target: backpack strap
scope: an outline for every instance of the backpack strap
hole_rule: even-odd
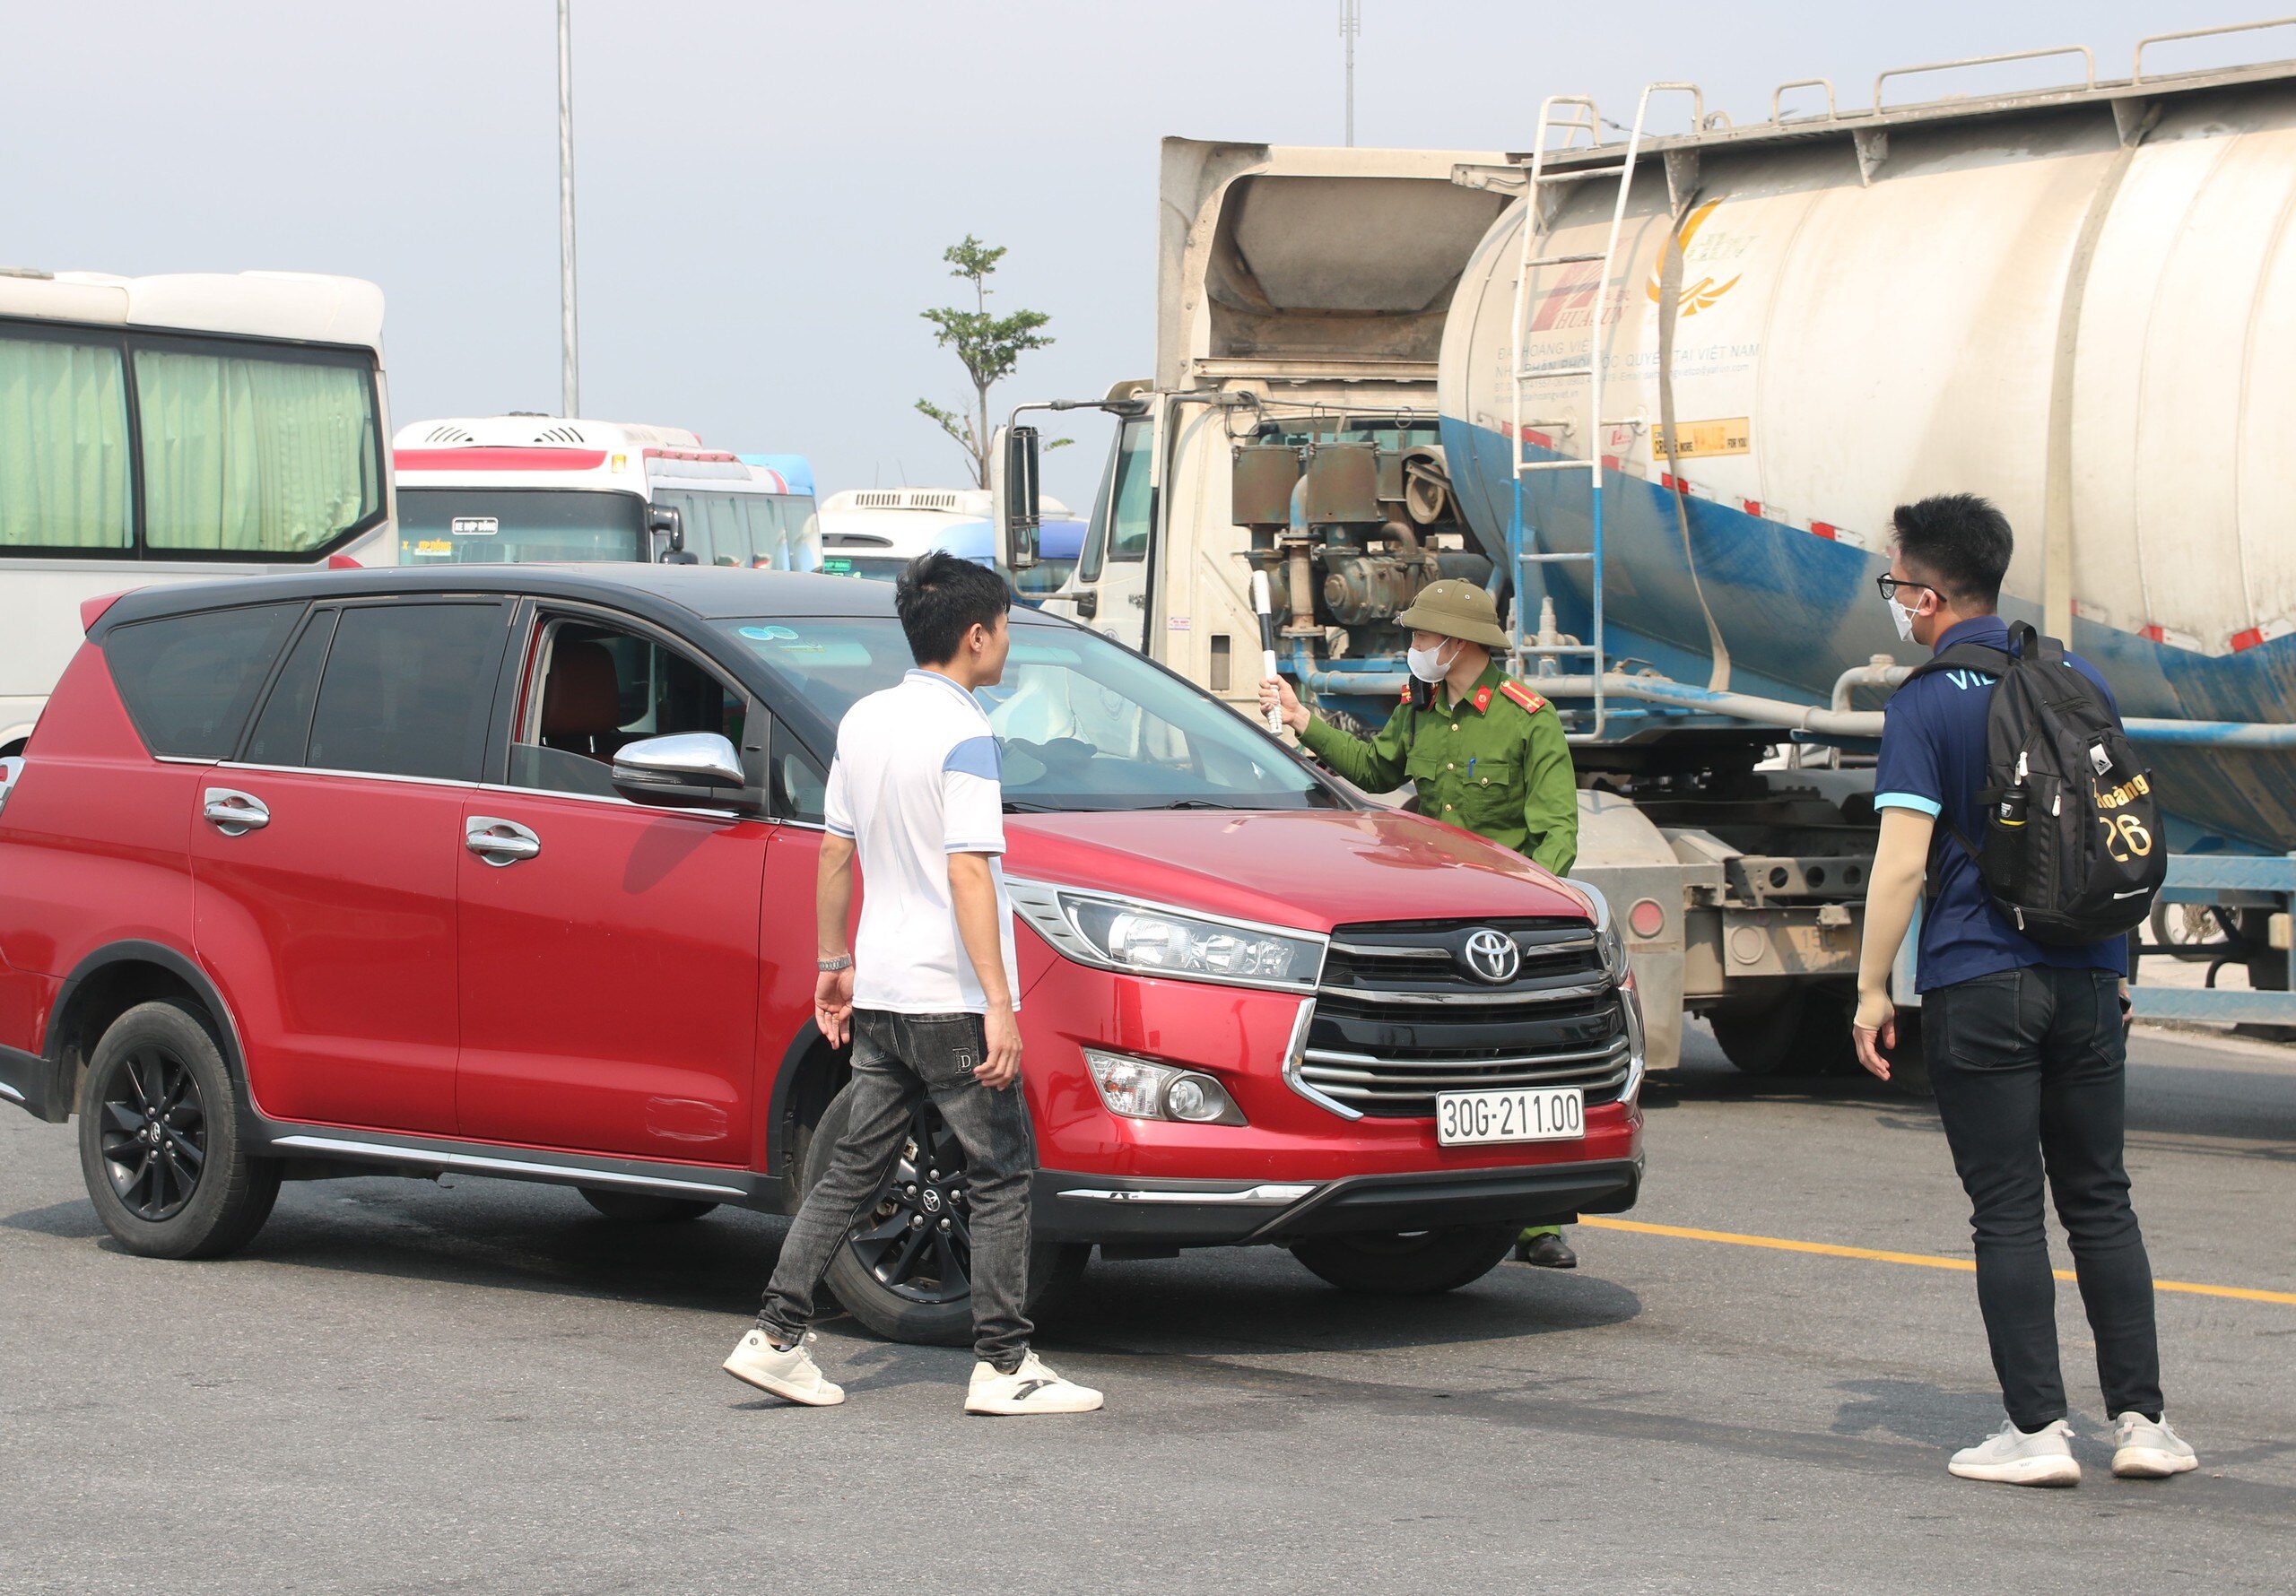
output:
[[[1964,642],[1953,645],[1912,670],[1906,679],[1906,684],[1925,676],[1957,669],[1975,670],[1996,677],[2005,674],[2014,656],[2009,651],[1975,643]]]

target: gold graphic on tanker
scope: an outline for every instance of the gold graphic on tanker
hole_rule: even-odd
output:
[[[1722,202],[1716,200],[1694,208],[1685,218],[1676,241],[1683,256],[1685,281],[1678,293],[1678,316],[1687,317],[1712,307],[1743,279],[1741,273],[1718,282],[1711,270],[1704,270],[1695,281],[1688,281],[1693,270],[1740,257],[1751,247],[1752,239],[1723,232],[1700,241],[1700,229]],[[1654,266],[1645,291],[1653,304],[1661,301],[1660,274],[1664,265],[1663,257]]]

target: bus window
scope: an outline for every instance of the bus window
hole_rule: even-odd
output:
[[[138,347],[134,354],[144,473],[144,542],[151,550],[306,554],[380,516],[383,502],[373,378],[361,362],[320,357],[285,359],[203,351]]]
[[[126,391],[122,355],[118,346],[12,334],[0,337],[0,551],[41,548],[127,551],[133,536]]]
[[[633,492],[552,489],[402,488],[398,494],[401,564],[633,561],[648,559],[645,501]]]

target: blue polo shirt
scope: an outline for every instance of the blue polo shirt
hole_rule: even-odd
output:
[[[1876,772],[1875,807],[1909,809],[1932,817],[1939,826],[1930,859],[1933,891],[1923,913],[1917,969],[1916,990],[1926,993],[1986,975],[2034,966],[2102,969],[2126,976],[2126,940],[2118,936],[2084,947],[2050,946],[2030,941],[1993,906],[1974,859],[1945,829],[1949,826],[1973,840],[1981,840],[1987,818],[1976,796],[1986,785],[1987,724],[1994,675],[1951,670],[1925,677],[1901,687],[1888,702]],[[1935,652],[1965,642],[2006,649],[2009,629],[1996,615],[1960,621],[1938,638]],[[2068,652],[2066,661],[2111,696],[2093,665]]]

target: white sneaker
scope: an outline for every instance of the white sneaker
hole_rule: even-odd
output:
[[[2173,1432],[2164,1414],[2157,1423],[2133,1410],[2117,1416],[2112,1471],[2117,1477],[2131,1479],[2160,1479],[2196,1469],[2198,1463],[2194,1449]]]
[[[1031,1351],[1014,1372],[1001,1375],[990,1362],[978,1361],[970,1379],[965,1408],[968,1413],[993,1415],[1066,1414],[1099,1410],[1103,1400],[1100,1392],[1061,1379]]]
[[[2057,1420],[2033,1433],[2022,1432],[2013,1422],[2005,1421],[1999,1431],[1979,1444],[1955,1452],[1949,1462],[1949,1472],[1957,1477],[1977,1480],[2031,1486],[2077,1486],[2081,1477],[2080,1468],[2070,1449],[2071,1429],[2065,1420]]]
[[[776,1349],[761,1328],[752,1328],[722,1366],[726,1373],[749,1384],[795,1403],[815,1406],[839,1405],[846,1400],[843,1389],[825,1378],[806,1350],[815,1338],[810,1331],[787,1349]]]

